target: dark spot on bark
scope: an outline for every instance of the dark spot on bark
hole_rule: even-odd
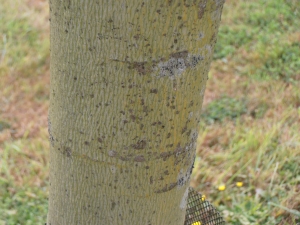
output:
[[[195,161],[194,159],[192,166],[190,170],[190,175],[191,175],[194,167],[194,163]]]
[[[179,52],[173,53],[169,56],[172,57],[176,59],[182,58],[186,58],[188,55],[188,51],[186,50],[184,50]]]
[[[88,146],[90,144],[88,143],[90,142],[86,141],[83,143]]]
[[[143,106],[143,112],[147,113],[151,111],[148,107],[149,106]]]
[[[139,140],[136,144],[132,144],[131,147],[137,150],[140,150],[145,148],[146,146],[146,141],[144,140]]]
[[[116,205],[115,201],[114,203],[113,201],[111,205],[111,210],[113,211]]]
[[[203,60],[203,57],[199,55],[197,56],[191,56],[190,61],[188,65],[193,68],[197,65],[199,61]]]
[[[214,33],[211,38],[211,43],[216,43],[216,39],[217,41],[216,36],[217,36],[216,33]]]
[[[121,156],[118,158],[121,159],[123,161],[127,161],[131,160],[127,157]],[[126,171],[125,170],[125,172],[126,172]]]
[[[203,16],[205,12],[206,2],[205,0],[204,2],[199,4],[198,19],[202,19]]]
[[[135,121],[136,118],[135,115],[130,115],[131,120]]]
[[[192,132],[192,130],[190,130],[185,134],[188,136],[190,136]]]
[[[98,140],[98,142],[102,143],[103,141],[103,139],[99,137],[97,140]]]
[[[48,116],[48,128],[49,140],[52,147],[54,146],[54,138],[52,134],[52,125],[49,115]]]
[[[140,130],[142,130],[144,126],[143,124],[140,124]]]
[[[139,155],[135,157],[134,160],[134,161],[139,162],[144,162],[145,160],[144,156],[143,155]]]
[[[150,184],[153,184],[153,178],[154,177],[150,176]]]
[[[175,154],[175,156],[177,156],[184,152],[185,147],[180,146],[180,144],[178,144],[174,152]],[[188,143],[187,145],[189,145]]]
[[[72,156],[72,152],[71,148],[67,147],[65,147],[64,150],[63,155],[64,153],[67,157],[71,157]]]
[[[139,74],[146,75],[148,73],[152,72],[152,69],[150,65],[148,64],[150,63],[144,62],[132,62],[134,63],[130,63],[130,68],[132,68],[136,69]]]
[[[161,193],[166,192],[171,190],[177,186],[177,183],[169,183],[171,184],[166,184],[164,188],[160,189],[155,191],[155,193]]]
[[[168,133],[167,136],[167,138],[170,138],[171,137],[171,133]]]
[[[181,177],[178,181],[178,186],[184,186],[182,185],[186,182],[184,182],[184,177]]]
[[[172,152],[163,152],[160,154],[160,158],[161,158],[164,160],[162,161],[166,161],[168,157],[169,158],[172,154]]]
[[[151,88],[150,93],[156,93],[154,94],[158,93],[158,90],[156,89],[152,89]]]

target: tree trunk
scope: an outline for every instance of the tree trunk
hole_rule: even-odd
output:
[[[224,0],[171,0],[165,1],[149,0],[145,1],[137,0],[112,1],[98,0],[50,0],[51,34],[51,90],[49,115],[50,155],[50,186],[49,209],[47,223],[53,225],[97,224],[114,225],[182,225],[184,220],[190,177],[195,156],[195,145],[202,101]]]

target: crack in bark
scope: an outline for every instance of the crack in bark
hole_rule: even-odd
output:
[[[112,59],[112,61],[125,63],[128,64],[128,69],[134,69],[139,73],[137,74],[144,75],[154,73],[158,70],[158,74],[157,77],[172,77],[176,75],[179,75],[188,68],[193,68],[204,58],[200,55],[192,55],[186,50],[185,50],[173,53],[170,54],[168,59],[162,58],[159,60],[153,60],[149,62],[147,61],[138,62],[136,61],[131,62],[126,60],[124,61],[116,59]]]
[[[179,177],[177,181],[178,182],[173,182],[168,184],[164,184],[166,185],[162,188],[154,191],[154,193],[158,193],[157,194],[169,191],[176,187],[176,186],[181,187],[183,186],[189,181],[191,173],[190,172],[191,170],[192,169],[188,168],[185,174],[180,176]],[[192,166],[193,168],[193,163]]]
[[[52,134],[52,126],[49,114],[48,116],[48,131],[50,144],[53,148],[54,144],[54,138]]]
[[[169,183],[171,184],[166,184],[164,188],[157,190],[154,192],[158,194],[159,193],[161,193],[169,191],[176,187],[178,184],[176,183]]]

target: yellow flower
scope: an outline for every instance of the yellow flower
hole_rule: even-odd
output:
[[[238,187],[242,187],[243,186],[243,182],[236,182],[236,186]]]
[[[201,200],[204,201],[206,200],[206,196],[204,195],[202,195]]]
[[[219,191],[223,191],[227,188],[226,187],[225,185],[222,185],[218,186],[218,188]]]
[[[199,221],[192,223],[192,225],[201,225],[201,222]]]

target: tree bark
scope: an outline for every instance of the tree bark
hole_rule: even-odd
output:
[[[96,0],[50,0],[51,42],[51,90],[49,115],[50,155],[50,191],[47,223],[53,225],[66,224],[145,225],[182,225],[184,221],[189,182],[195,156],[195,145],[202,101],[224,0],[170,0],[166,1],[148,0],[118,0],[114,1]]]

